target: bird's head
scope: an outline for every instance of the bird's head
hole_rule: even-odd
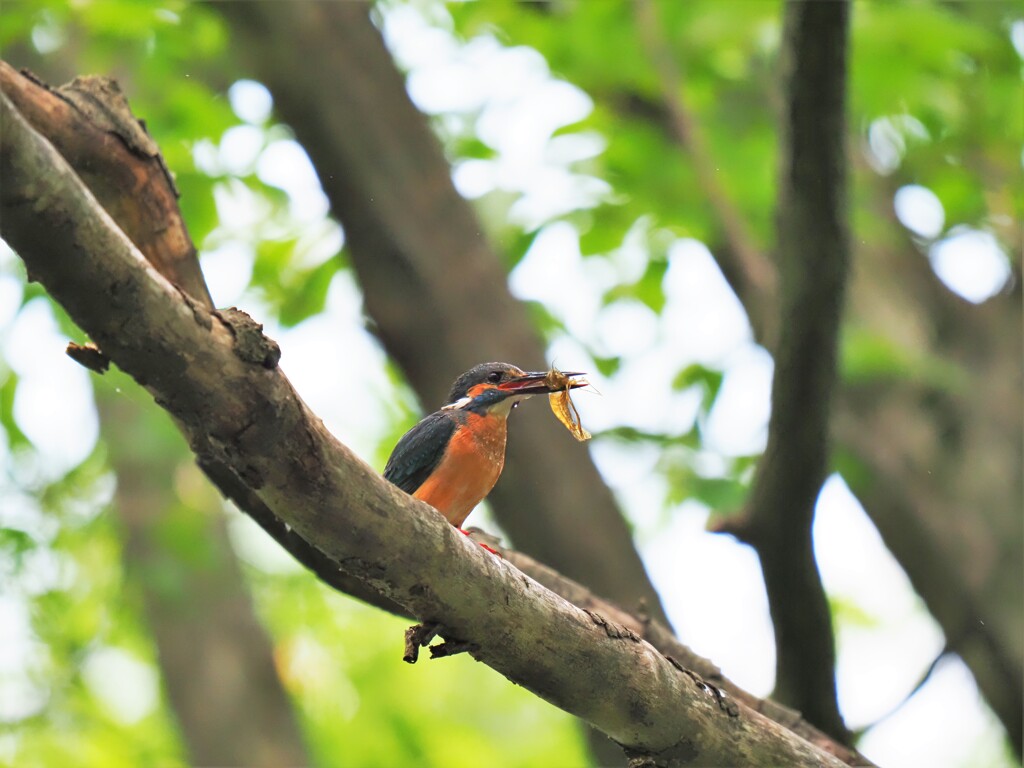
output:
[[[534,395],[550,393],[568,387],[572,388],[586,386],[586,380],[574,378],[583,375],[579,373],[564,373],[565,383],[554,386],[549,372],[525,372],[512,364],[497,362],[479,364],[458,377],[452,385],[445,408],[461,408],[470,410],[489,411],[506,414],[522,400]]]

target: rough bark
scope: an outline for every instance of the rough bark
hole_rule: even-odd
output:
[[[458,534],[434,511],[390,486],[336,440],[309,411],[276,366],[275,346],[242,316],[211,312],[176,289],[154,270],[99,206],[57,152],[27,125],[5,97],[0,97],[0,169],[6,182],[0,194],[1,233],[25,261],[28,269],[113,360],[136,379],[181,423],[195,452],[224,463],[282,520],[354,575],[410,609],[417,617],[442,625],[445,636],[473,644],[475,657],[552,702],[590,721],[634,755],[650,756],[654,764],[843,765],[770,721],[739,705],[734,712],[713,691],[677,667],[640,638],[600,616],[576,608]]]
[[[182,219],[172,178],[155,143],[131,112],[116,81],[94,77],[79,78],[60,88],[52,89],[30,75],[17,73],[8,63],[0,61],[0,88],[33,126],[42,131],[80,176],[111,216],[160,272],[173,278],[174,282],[211,308],[213,304],[199,267],[197,253]]]
[[[472,537],[493,547],[507,560],[532,578],[574,604],[586,610],[595,611],[634,632],[650,643],[662,653],[678,662],[687,669],[697,673],[704,681],[778,723],[848,764],[865,766],[874,765],[861,755],[813,726],[798,712],[769,699],[762,699],[752,695],[729,680],[713,662],[698,655],[676,638],[670,629],[655,619],[645,615],[632,613],[594,595],[591,591],[522,553],[507,549],[496,539],[476,529],[469,529]]]

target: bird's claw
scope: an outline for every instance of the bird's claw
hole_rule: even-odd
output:
[[[486,544],[475,540],[470,532],[459,527],[455,528],[461,533],[477,543],[487,551],[502,559],[504,558],[497,550]]]

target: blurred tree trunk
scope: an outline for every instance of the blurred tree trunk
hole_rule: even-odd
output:
[[[192,764],[199,766],[301,766],[309,763],[291,704],[276,673],[270,640],[255,616],[252,602],[228,540],[220,497],[198,472],[181,437],[164,413],[134,399],[143,395],[132,382],[125,382],[126,394],[114,393],[107,382],[97,388],[98,404],[111,463],[118,477],[114,508],[125,533],[124,557],[128,583],[137,585],[157,649],[164,684]]]
[[[828,471],[831,448],[830,427],[841,316],[845,298],[850,250],[848,227],[846,153],[846,70],[849,6],[847,2],[819,3],[787,2],[783,40],[784,116],[780,126],[781,161],[777,210],[778,334],[772,351],[775,362],[768,439],[751,486],[745,518],[732,529],[755,548],[762,567],[776,641],[776,677],[774,698],[804,713],[808,720],[838,739],[850,740],[839,709],[835,681],[835,647],[830,610],[813,550],[812,531],[817,498]]]
[[[272,91],[278,112],[294,131],[313,161],[336,216],[344,225],[350,257],[360,280],[375,331],[430,410],[440,404],[456,375],[480,362],[503,359],[534,370],[546,368],[544,348],[523,306],[509,294],[501,262],[482,236],[473,211],[453,187],[448,164],[423,115],[411,104],[399,72],[368,16],[369,5],[360,3],[264,3],[221,7],[250,52],[254,72]],[[651,614],[665,620],[659,599],[644,570],[620,511],[589,457],[542,408],[516,413],[504,474],[490,498],[497,518],[518,548],[630,609],[644,601]],[[311,63],[333,84],[329,93],[322,91],[322,80],[308,77]]]
[[[838,467],[947,637],[947,649],[958,653],[971,669],[986,700],[1005,726],[1017,753],[1021,755],[1024,690],[1024,555],[1022,393],[1024,382],[1020,261],[1015,261],[1009,289],[979,306],[960,298],[939,281],[927,259],[892,213],[893,182],[854,162],[859,199],[872,201],[868,215],[883,225],[872,229],[873,240],[854,232],[852,276],[844,325],[849,337],[865,333],[899,356],[911,374],[887,374],[840,382],[832,420]],[[773,279],[765,279],[755,256],[740,259],[744,218],[728,195],[709,196],[719,230],[718,240],[709,244],[731,286],[743,303],[760,342],[771,346],[775,332]],[[691,132],[679,131],[672,118],[680,108],[678,81],[660,104],[615,93],[596,94],[596,99],[622,115],[622,103],[645,103],[644,114],[674,138],[696,167],[716,167],[705,146],[693,142],[693,125],[707,133],[714,126],[700,124],[699,115],[685,114]],[[1012,228],[1011,240],[1020,241],[1020,223]]]

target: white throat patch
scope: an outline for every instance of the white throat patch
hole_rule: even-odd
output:
[[[512,408],[516,407],[521,401],[528,399],[531,395],[510,395],[489,408],[489,412],[499,415],[508,415]],[[466,396],[452,403],[442,406],[441,410],[453,410],[464,409],[473,402],[473,398]]]

